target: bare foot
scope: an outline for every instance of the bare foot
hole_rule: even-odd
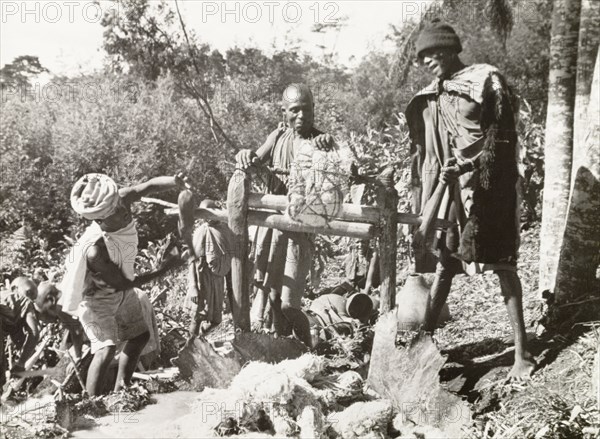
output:
[[[252,332],[262,332],[264,325],[264,324],[263,320],[256,320],[253,324],[252,322],[251,328]]]
[[[507,382],[515,381],[518,382],[525,381],[529,380],[537,365],[532,356],[528,356],[523,358],[518,358],[516,359],[512,369],[508,375]]]
[[[210,321],[202,321],[202,323],[200,325],[200,331],[201,335],[206,335],[217,325],[213,325]]]

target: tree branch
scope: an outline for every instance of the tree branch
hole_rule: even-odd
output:
[[[206,97],[196,90],[195,86],[192,84],[189,91],[193,90],[193,96],[199,104],[201,101],[204,107],[203,110],[209,119],[210,126],[214,136],[216,136],[213,130],[216,127],[226,142],[235,150],[239,149],[236,146],[226,134],[214,116],[211,106]],[[196,61],[195,50],[194,52],[195,44],[193,47],[190,41],[185,24],[182,17],[177,0],[174,0],[178,16],[186,41],[193,66],[199,76],[203,76],[203,75]]]

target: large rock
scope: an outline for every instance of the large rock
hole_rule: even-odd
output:
[[[397,313],[391,312],[380,317],[375,329],[375,334],[367,383],[382,397],[391,400],[397,412],[401,414],[404,422],[425,426],[431,426],[443,431],[445,437],[462,437],[462,426],[467,426],[471,420],[471,413],[468,403],[458,396],[447,391],[440,384],[439,374],[446,360],[440,353],[431,336],[423,332],[418,333],[410,342],[406,348],[397,348],[395,343],[398,327]]]

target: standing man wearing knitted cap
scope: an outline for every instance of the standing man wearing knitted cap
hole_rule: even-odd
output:
[[[270,292],[269,298],[272,312],[274,332],[278,335],[288,335],[292,327],[298,338],[309,346],[311,342],[309,323],[301,308],[301,302],[312,258],[313,243],[310,235],[303,233],[295,233],[263,228],[259,228],[258,236],[255,241],[258,291],[256,300],[261,301],[258,313],[261,319],[265,308],[266,292]],[[322,132],[314,127],[314,105],[313,94],[306,84],[289,84],[283,92],[281,110],[283,121],[276,130],[270,133],[264,144],[255,151],[248,149],[241,150],[236,156],[236,162],[244,168],[251,166],[255,161],[285,171],[289,170],[300,147],[306,140],[310,140],[317,149],[328,150],[332,148],[334,143],[332,136]],[[288,193],[287,176],[271,174],[266,185],[268,193],[283,195]]]
[[[165,261],[157,271],[134,276],[134,262],[137,254],[138,236],[130,208],[131,204],[150,194],[185,186],[185,182],[180,174],[174,177],[158,177],[136,186],[119,188],[111,178],[102,174],[87,174],[76,183],[71,192],[71,204],[76,213],[93,222],[70,251],[66,263],[66,273],[60,287],[62,294],[60,301],[63,311],[72,313],[76,312],[91,343],[91,350],[94,356],[88,372],[86,385],[87,391],[91,396],[101,393],[108,367],[115,353],[117,339],[126,341],[119,358],[118,376],[114,388],[115,392],[128,385],[140,355],[149,338],[149,329],[144,320],[141,304],[134,289],[162,275],[177,263],[176,257]],[[188,191],[182,191],[179,198],[189,197]]]
[[[448,295],[454,275],[464,271],[469,274],[492,270],[498,275],[502,292],[514,334],[515,346],[515,363],[509,375],[511,379],[528,379],[535,367],[535,362],[528,351],[522,305],[522,290],[516,267],[519,240],[517,183],[518,177],[516,119],[515,100],[507,83],[495,67],[484,64],[464,65],[458,55],[462,50],[460,39],[450,25],[434,22],[422,31],[416,43],[417,52],[426,67],[436,76],[435,80],[412,99],[406,111],[411,140],[413,209],[417,213],[422,214],[426,205],[431,207],[434,194],[443,194],[436,217],[454,221],[458,227],[435,235],[433,245],[437,252],[437,259],[430,253],[417,254],[416,267],[417,272],[435,271],[435,278],[431,291],[432,298],[425,329],[432,331]]]

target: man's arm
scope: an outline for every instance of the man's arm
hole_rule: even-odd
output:
[[[34,312],[28,312],[25,319],[25,325],[26,339],[24,344],[16,366],[24,367],[26,362],[33,354],[35,350],[37,344],[39,340],[39,330],[37,318],[35,316]]]
[[[155,193],[167,191],[172,189],[185,187],[187,178],[181,173],[179,173],[174,176],[164,176],[152,178],[146,182],[133,186],[120,189],[119,194],[127,205],[140,200],[143,197]]]
[[[153,280],[163,275],[170,269],[175,267],[179,261],[174,258],[169,259],[158,269],[152,272],[148,272],[136,277],[132,280],[125,277],[119,267],[111,261],[106,248],[98,245],[94,245],[89,248],[86,255],[88,268],[109,285],[119,290],[124,290],[140,286]]]
[[[270,133],[264,144],[259,147],[256,151],[249,149],[240,150],[236,155],[236,163],[241,165],[245,169],[252,165],[255,158],[258,158],[259,162],[264,164],[271,157],[272,151],[278,138],[285,130],[284,126],[280,125],[277,129]]]
[[[319,150],[326,151],[330,151],[335,144],[335,140],[331,134],[323,132],[313,127],[312,138],[312,143],[315,148]]]

